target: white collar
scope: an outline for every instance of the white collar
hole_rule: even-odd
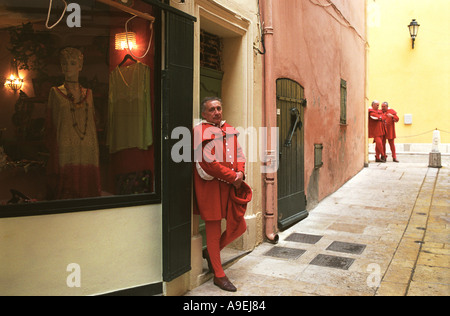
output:
[[[205,120],[201,120],[198,124],[195,125],[198,126],[196,125],[207,124],[215,126],[217,126],[217,125],[211,122],[209,122]],[[220,123],[220,127],[222,127],[226,122],[226,120],[222,120]]]

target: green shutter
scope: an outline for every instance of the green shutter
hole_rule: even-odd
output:
[[[171,138],[172,130],[177,127],[185,127],[192,131],[193,95],[193,68],[194,20],[170,12],[166,12],[165,41],[165,69],[163,73],[163,141],[162,173],[163,229],[163,275],[164,281],[170,281],[187,272],[191,269],[191,215],[192,183],[192,167],[190,162],[175,163],[171,157],[171,148],[181,140]]]

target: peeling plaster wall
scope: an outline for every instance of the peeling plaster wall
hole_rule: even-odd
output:
[[[274,2],[273,12],[275,52],[276,59],[273,82],[278,78],[288,78],[296,81],[304,87],[308,104],[305,110],[305,185],[309,209],[319,201],[337,189],[364,167],[365,135],[364,131],[365,109],[365,6],[364,0],[348,1],[333,1],[335,6],[320,7],[316,1],[283,0]],[[340,125],[340,82],[341,78],[347,81],[347,126]],[[314,143],[323,143],[323,166],[314,172]]]

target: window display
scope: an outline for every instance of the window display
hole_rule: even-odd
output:
[[[96,1],[79,1],[82,14],[79,21],[80,27],[69,27],[64,18],[55,26],[62,9],[54,5],[49,21],[47,21],[48,3],[25,0],[19,4],[8,0],[0,9],[0,41],[5,44],[0,47],[0,77],[4,85],[0,87],[0,208],[4,205],[60,200],[142,194],[155,192],[155,174],[159,174],[159,169],[155,170],[155,127],[158,131],[159,120],[155,122],[155,86],[155,42],[149,20],[139,18],[131,19],[129,14]],[[136,59],[131,56],[127,45],[116,48],[115,35],[123,32],[126,21],[128,32],[135,33],[136,44],[132,44],[132,56],[146,56]],[[134,9],[149,15],[153,14],[152,6],[135,0]],[[53,27],[45,27],[47,22]]]
[[[79,49],[68,47],[62,50],[60,54],[61,66],[64,76],[64,82],[60,87],[51,87],[47,108],[45,131],[47,140],[46,146],[49,151],[49,158],[47,162],[47,191],[48,199],[65,199],[101,196],[101,190],[99,164],[99,150],[96,126],[94,118],[94,107],[91,89],[83,88],[79,82],[79,76],[83,63],[83,55]]]

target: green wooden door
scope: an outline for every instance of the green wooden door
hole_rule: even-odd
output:
[[[200,102],[206,97],[216,96],[221,98],[223,72],[212,69],[201,67],[200,70]],[[206,247],[206,238],[205,225],[204,221],[200,218],[199,225],[199,232],[202,236],[203,249],[207,248]]]
[[[304,185],[304,131],[303,127],[305,98],[304,100],[304,89],[297,83],[289,79],[278,79],[276,83],[277,93],[277,125],[279,128],[279,166],[277,179],[278,183],[278,224],[280,229],[284,229],[306,217],[308,214],[306,210],[306,199]]]
[[[202,100],[206,97],[215,96],[221,98],[223,72],[202,67],[200,69],[200,100]]]

